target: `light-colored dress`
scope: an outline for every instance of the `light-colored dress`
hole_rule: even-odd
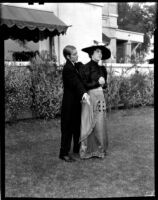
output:
[[[83,101],[82,103],[81,124],[81,131],[80,140],[81,144],[80,149],[80,157],[83,159],[87,159],[93,157],[97,157],[102,158],[106,155],[106,151],[108,146],[108,136],[107,129],[106,108],[106,104],[103,92],[103,90],[100,86],[99,88],[89,90],[90,100],[90,106],[87,102]]]

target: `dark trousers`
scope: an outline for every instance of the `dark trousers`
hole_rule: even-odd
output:
[[[63,156],[68,155],[71,149],[71,144],[73,138],[73,152],[75,153],[79,153],[80,145],[79,141],[80,135],[80,128],[77,128],[76,126],[76,130],[69,130],[69,131],[63,128],[61,128],[61,140],[60,155]]]
[[[61,113],[61,140],[60,155],[65,156],[63,155],[68,155],[71,149],[71,143],[73,138],[73,152],[75,153],[79,153],[80,145],[79,141],[80,135],[81,116],[81,106],[80,102],[78,103],[74,104],[76,105],[70,107],[70,109],[63,109]]]

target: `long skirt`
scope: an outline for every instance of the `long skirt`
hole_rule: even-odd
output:
[[[93,89],[88,92],[90,96],[90,104],[89,106],[86,102],[82,102],[81,124],[81,133],[80,140],[81,144],[80,149],[80,157],[83,159],[87,159],[93,157],[105,158],[103,157],[107,154],[106,153],[108,145],[107,121],[106,114],[106,104],[103,92],[101,88],[97,89]]]

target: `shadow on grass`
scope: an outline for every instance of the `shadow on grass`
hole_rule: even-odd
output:
[[[20,122],[10,125],[6,124],[6,129],[5,133],[6,141],[5,147],[6,171],[5,185],[6,189],[6,197],[28,197],[71,198],[95,198],[118,197],[141,196],[149,196],[154,195],[154,108],[143,108],[127,110],[112,111],[108,116],[109,142],[109,146],[107,155],[105,159],[99,159],[95,158],[87,160],[79,160],[74,163],[66,163],[58,159],[60,144],[60,120],[58,119],[48,121],[38,120],[32,120]]]

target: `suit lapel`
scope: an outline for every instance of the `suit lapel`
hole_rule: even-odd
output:
[[[80,74],[78,70],[78,66],[77,68],[78,65],[77,64],[73,65],[73,63],[71,61],[67,60],[67,64],[72,67],[72,68],[81,79]]]

